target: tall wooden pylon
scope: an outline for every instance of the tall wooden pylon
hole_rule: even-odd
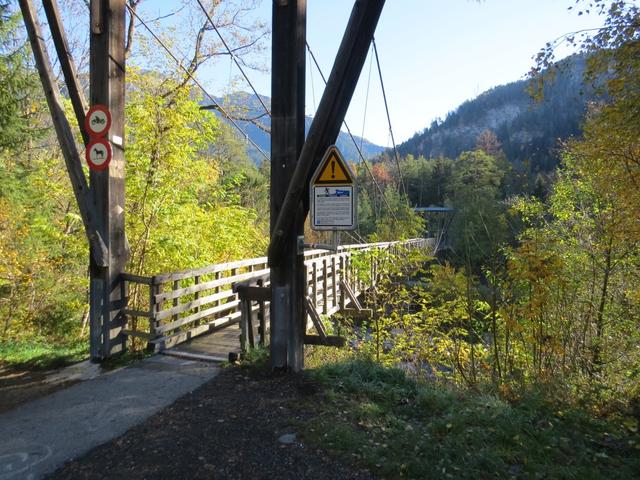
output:
[[[94,204],[98,215],[100,233],[108,250],[108,259],[106,266],[98,265],[91,255],[90,272],[90,352],[93,360],[102,360],[125,349],[125,338],[122,331],[125,320],[121,312],[127,296],[121,278],[128,256],[128,246],[126,241],[124,214],[125,209],[124,180],[125,170],[124,141],[125,73],[125,0],[90,0],[90,105],[104,104],[109,110],[113,119],[108,134],[113,154],[109,167],[102,171],[90,171],[91,200]]]
[[[269,260],[271,271],[271,359],[273,368],[297,371],[303,368],[303,347],[307,316],[304,307],[304,298],[306,286],[303,257],[297,253],[297,237],[303,234],[304,220],[309,210],[308,189],[310,178],[327,148],[336,141],[368,52],[385,0],[356,0],[324,92],[306,139],[304,133],[304,96],[306,29],[306,0],[273,0],[271,171],[271,204]]]
[[[305,140],[305,94],[306,0],[273,0],[272,33],[272,77],[271,90],[272,94],[271,147],[271,190],[270,205],[272,237],[274,226],[279,214]],[[272,367],[299,372],[303,367],[303,344],[306,322],[304,299],[306,284],[304,276],[304,258],[297,254],[297,237],[304,232],[305,213],[302,204],[293,213],[292,226],[283,239],[286,253],[275,262],[270,263],[271,270],[270,277],[272,296],[270,311],[271,334],[270,343]]]

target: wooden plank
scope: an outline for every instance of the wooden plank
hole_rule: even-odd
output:
[[[322,291],[323,313],[326,315],[328,311],[328,286],[327,288],[328,283],[327,260],[325,257],[322,261]]]
[[[362,310],[362,306],[359,301],[357,297],[351,288],[345,281],[341,281],[341,285],[343,290],[343,292],[345,292],[349,298],[351,302],[358,310]]]
[[[239,292],[241,289],[245,289],[247,287],[254,287],[257,285],[261,285],[265,287],[270,284],[270,273],[263,273],[258,276],[258,272],[247,272],[250,273],[254,273],[255,275],[245,281],[238,282],[234,282],[231,289],[235,292]]]
[[[335,255],[331,257],[332,273],[332,306],[334,306],[338,305],[337,296],[337,283],[336,278],[337,280],[336,261],[336,257]]]
[[[255,275],[260,274],[267,273],[268,269],[250,273],[239,274],[233,277],[224,277],[219,279],[201,283],[201,284],[183,288],[177,290],[166,292],[159,294],[156,298],[157,301],[164,301],[173,299],[181,296],[215,288],[216,287],[243,281],[251,278]]]
[[[246,322],[248,338],[249,345],[252,349],[255,348],[254,330],[253,321],[253,314],[252,301],[248,300],[242,303],[246,303],[246,307],[242,312],[247,315],[247,320]]]
[[[194,284],[199,286],[201,277],[198,275],[194,277]],[[196,292],[194,295],[194,300],[197,301],[200,299],[200,292]],[[200,310],[200,306],[196,306],[195,308],[194,306],[195,312],[196,313],[198,313]]]
[[[136,275],[128,273],[123,273],[121,275],[120,274],[121,280],[130,282],[135,283],[150,285],[152,284],[152,278],[150,277]]]
[[[338,336],[330,335],[325,338],[315,335],[308,335],[308,334],[304,336],[304,343],[310,345],[317,345],[339,347],[343,347],[346,343],[346,338]]]
[[[271,287],[264,287],[250,286],[242,285],[235,288],[241,300],[263,301],[263,302],[271,300]]]
[[[215,272],[214,277],[215,280],[219,280],[221,277],[221,272]],[[214,292],[217,294],[218,293],[220,293],[222,287],[218,286],[214,288]],[[218,301],[215,303],[218,305],[222,302]],[[233,288],[233,285],[232,286]]]
[[[230,359],[222,357],[203,354],[198,354],[176,350],[170,349],[165,349],[160,352],[161,354],[174,357],[195,360],[216,363],[226,362]]]
[[[314,262],[312,266],[312,298],[314,302],[314,305],[317,305],[318,288],[317,275],[317,264]]]
[[[346,279],[345,271],[346,273],[346,262],[344,257],[340,257],[340,284],[341,286],[344,282],[345,277]],[[340,307],[342,311],[345,307],[345,297],[344,292],[341,287],[339,296],[340,298]]]
[[[208,316],[223,312],[237,308],[241,301],[237,300],[231,302],[207,309],[164,325],[161,325],[156,328],[156,332],[163,333],[172,330]]]
[[[212,320],[189,330],[175,333],[170,335],[154,339],[149,343],[155,346],[155,351],[161,351],[165,349],[170,348],[200,335],[214,331],[218,329],[225,328],[235,323],[238,323],[240,318],[240,312],[237,311],[227,316]]]
[[[162,307],[162,302],[158,302],[154,299],[156,295],[162,292],[163,285],[158,285],[152,284],[149,288],[149,312],[151,316],[149,323],[150,333],[155,336],[157,336],[156,328],[158,327],[157,315],[160,311]]]
[[[172,308],[160,311],[155,314],[155,319],[159,321],[180,313],[193,309],[198,308],[204,305],[226,299],[232,298],[236,299],[236,294],[234,294],[232,290],[224,290],[224,291],[204,297],[182,304],[180,304]]]
[[[174,292],[179,289],[179,281],[175,279],[172,283],[172,291],[174,291]],[[177,299],[179,298],[174,296],[172,302],[173,308],[174,308],[178,307],[179,299]],[[178,315],[174,313],[173,318],[174,321],[178,320]]]
[[[265,301],[258,300],[258,308],[259,334],[260,336],[259,341],[259,345],[264,347],[266,343],[265,339],[267,331],[266,322],[266,317],[267,311],[265,307]],[[261,279],[257,282],[259,287],[263,287],[265,281]]]
[[[310,298],[308,296],[304,298],[305,302],[305,307],[308,314],[311,319],[316,330],[321,338],[326,338],[327,334],[324,326],[319,314],[318,313]]]
[[[150,312],[146,311],[128,309],[124,308],[126,309],[122,309],[122,314],[125,315],[135,317],[140,317],[151,318],[151,316]]]
[[[180,280],[213,273],[246,267],[252,265],[267,264],[267,257],[259,257],[257,258],[249,259],[211,265],[199,268],[156,275],[153,277],[157,283],[166,283],[171,281]]]

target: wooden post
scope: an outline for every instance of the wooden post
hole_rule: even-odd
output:
[[[272,240],[274,236],[274,228],[298,161],[305,140],[305,88],[306,0],[274,0],[272,20],[272,85],[271,162],[271,190],[270,207]],[[285,252],[277,258],[270,258],[272,295],[270,307],[270,347],[272,367],[276,369],[298,371],[303,368],[304,325],[306,318],[303,301],[305,289],[303,256],[297,254],[297,236],[303,234],[305,211],[302,204],[297,204],[289,213],[291,221],[287,230],[281,237]]]
[[[327,260],[325,256],[322,260],[322,296],[323,304],[322,308],[325,315],[328,313],[328,274],[327,269],[328,271]]]
[[[157,285],[153,277],[149,286],[149,311],[150,315],[149,320],[149,332],[152,339],[155,339],[156,335],[156,327],[159,326],[156,319],[162,305],[156,302],[155,296],[161,292],[161,286]],[[149,343],[147,348],[151,348],[153,344]]]
[[[259,340],[259,345],[263,347],[266,345],[265,337],[266,335],[266,319],[265,302],[261,300],[258,301],[259,308],[258,312],[259,330],[260,339]],[[265,282],[261,279],[257,281],[258,287],[263,287]]]
[[[101,308],[92,308],[90,316],[92,329],[90,352],[93,360],[103,360],[125,349],[125,337],[121,331],[125,320],[121,310],[123,306],[120,284],[128,254],[124,228],[124,171],[125,167],[124,150],[125,47],[125,0],[91,0],[90,59],[90,104],[105,104],[111,113],[112,123],[107,135],[112,147],[113,155],[107,170],[90,172],[90,182],[92,201],[96,208],[100,222],[100,232],[108,251],[107,266],[99,266],[90,256],[91,298],[97,297],[90,304]]]
[[[346,277],[345,273],[346,271],[346,267],[345,256],[341,254],[340,259],[340,281],[341,287],[346,281]],[[339,291],[340,305],[340,310],[344,312],[345,306],[345,295],[342,286]]]
[[[45,43],[45,37],[42,32],[32,0],[19,0],[20,6],[41,81],[56,133],[62,152],[69,177],[92,252],[92,262],[98,265],[106,266],[108,262],[108,254],[105,240],[101,236],[99,225],[101,220],[100,216],[92,202],[91,197],[72,130],[66,118],[59,91]],[[97,305],[97,299],[90,299],[90,305]]]
[[[85,144],[89,143],[89,136],[85,129],[84,125],[85,115],[88,107],[84,92],[78,78],[74,62],[69,49],[64,28],[59,11],[56,0],[43,0],[43,7],[48,21],[57,55],[60,62],[68,92],[76,117],[77,122]]]
[[[337,278],[336,263],[336,259],[335,255],[332,255],[331,259],[332,271],[332,308],[333,308],[338,304],[337,297]]]
[[[386,0],[356,0],[342,41],[325,89],[302,150],[295,171],[287,179],[292,178],[275,220],[272,217],[271,240],[269,251],[270,264],[281,261],[288,251],[296,247],[289,244],[289,238],[301,204],[305,207],[304,215],[308,210],[308,183],[314,168],[320,161],[325,150],[335,142],[349,105],[372,41],[374,32],[384,4]],[[277,33],[274,13],[273,39],[274,43],[274,68],[276,51],[280,46],[276,41]],[[281,81],[282,73],[272,68],[272,78]],[[281,7],[275,6],[281,3],[288,3],[282,0],[275,0],[274,5],[274,12]],[[271,141],[275,143],[273,125]],[[275,101],[275,92],[272,92],[272,101]],[[272,145],[272,162],[274,157]]]
[[[317,269],[317,261],[314,260],[312,266],[312,297],[314,305],[316,307],[318,302],[317,298],[318,294],[317,277],[318,276]]]
[[[174,280],[173,282],[172,289],[174,291],[178,290],[180,286],[180,282],[178,280]],[[177,307],[179,303],[179,298],[177,297],[173,299],[172,304],[173,307]],[[172,314],[172,321],[177,321],[179,317],[179,315],[178,314],[174,314],[173,316]]]

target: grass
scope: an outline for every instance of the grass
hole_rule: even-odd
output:
[[[406,377],[401,370],[385,368],[369,361],[344,361],[309,370],[308,374],[323,385],[324,391],[322,397],[309,400],[308,408],[317,413],[313,421],[305,423],[305,439],[358,466],[370,469],[375,475],[385,478],[468,478],[473,479],[496,478],[616,479],[640,478],[640,439],[637,433],[618,422],[595,418],[580,410],[552,403],[534,392],[510,403],[495,396],[432,383],[418,383]]]
[[[41,369],[45,369],[56,368],[78,362],[88,357],[88,348],[86,340],[80,340],[61,345],[32,341],[8,341],[0,342],[0,363],[16,368]]]

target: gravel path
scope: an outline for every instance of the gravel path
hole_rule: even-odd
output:
[[[354,470],[329,457],[324,452],[300,443],[298,431],[311,414],[295,407],[308,395],[317,394],[317,387],[300,376],[275,376],[263,372],[232,367],[225,369],[215,378],[118,438],[94,449],[82,458],[70,462],[49,477],[57,479],[305,479],[372,479],[370,472]]]

